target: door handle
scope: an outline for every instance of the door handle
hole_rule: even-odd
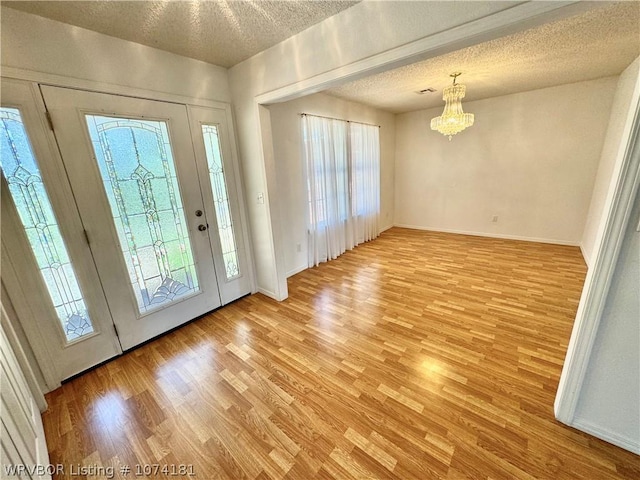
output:
[[[207,226],[203,224],[199,224],[201,225],[198,225],[198,230],[201,231],[205,231],[207,230]]]

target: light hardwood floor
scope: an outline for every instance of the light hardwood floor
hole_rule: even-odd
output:
[[[259,294],[238,301],[76,379],[48,395],[49,409],[43,416],[52,464],[116,466],[116,478],[134,478],[136,464],[192,465],[197,479],[464,479],[583,479],[640,478],[640,457],[558,423],[553,417],[553,402],[586,270],[578,248],[408,230],[395,228],[333,261],[300,273],[289,280],[290,298],[280,304]],[[128,476],[120,475],[119,468],[126,464],[135,470]]]

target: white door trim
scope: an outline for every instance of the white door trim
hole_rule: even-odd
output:
[[[46,312],[39,312],[40,302],[31,303],[27,300],[22,283],[9,256],[3,240],[1,247],[2,281],[18,316],[19,321],[27,336],[49,392],[60,386],[61,377],[54,363],[54,356],[50,349],[50,342],[46,342],[44,329],[32,328],[37,324],[36,318],[45,319],[52,322],[58,320]]]
[[[33,475],[28,474],[29,478],[50,479],[52,475],[45,469],[49,464],[49,458],[43,425],[38,404],[31,389],[5,331],[8,324],[5,320],[5,313],[2,309],[2,328],[0,328],[0,354],[2,366],[1,384],[0,391],[2,398],[1,424],[2,422],[0,461],[3,469],[0,477],[4,479],[12,476],[5,468],[12,466],[20,468],[34,469],[41,468],[46,470]],[[22,471],[18,475],[23,479],[27,472]]]
[[[40,412],[45,412],[48,406],[37,377],[33,369],[29,358],[20,342],[17,334],[6,310],[4,305],[0,305],[0,322],[1,328],[6,336],[10,346],[16,358],[16,360],[24,376],[28,386],[32,394],[34,400]]]
[[[592,259],[592,265],[588,270],[569,345],[554,405],[555,417],[565,424],[573,425],[575,413],[589,361],[624,237],[640,180],[640,78],[636,83],[632,99],[629,113],[618,152],[618,157],[605,205],[605,212],[597,234],[595,252]]]
[[[226,108],[230,107],[229,103],[213,100],[192,97],[175,94],[144,89],[91,80],[75,78],[43,72],[28,70],[2,65],[2,77],[32,82],[44,85],[71,88],[99,93],[107,93],[144,99],[162,101],[172,103],[196,105],[214,108]]]

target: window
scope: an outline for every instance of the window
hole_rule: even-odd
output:
[[[310,127],[303,129],[304,141],[308,149],[307,167],[308,171],[307,181],[309,206],[310,224],[318,226],[325,226],[336,220],[345,221],[348,213],[347,204],[349,193],[349,171],[347,159],[347,143],[348,121],[330,120],[310,116]],[[309,163],[309,159],[317,160]]]
[[[94,331],[78,282],[41,176],[39,168],[20,114],[18,109],[1,107],[0,112],[0,165],[12,198],[58,318],[68,341],[75,340]]]
[[[307,170],[307,179],[309,210],[309,265],[316,265],[320,262],[335,258],[346,250],[360,243],[377,237],[380,205],[379,128],[375,126],[303,114],[303,134],[304,158]]]
[[[210,181],[214,199],[218,231],[225,268],[226,279],[230,280],[240,275],[238,253],[234,230],[226,181],[219,137],[218,127],[214,125],[202,125],[202,129]]]
[[[380,184],[379,147],[379,127],[350,122],[350,143],[352,186],[352,215],[359,216],[378,215],[380,210],[379,197]]]
[[[139,311],[142,314],[199,291],[198,280],[166,124],[159,121],[85,115],[93,147],[107,195]]]

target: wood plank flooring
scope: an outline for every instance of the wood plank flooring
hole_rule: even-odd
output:
[[[586,270],[578,248],[426,232],[395,228],[333,261],[290,278],[290,298],[280,304],[259,294],[241,300],[161,338],[76,379],[48,395],[49,409],[43,417],[52,463],[66,465],[64,478],[72,478],[68,466],[115,467],[115,478],[134,478],[137,465],[167,465],[173,470],[146,478],[176,478],[177,465],[191,465],[197,479],[576,479],[640,478],[640,457],[558,423],[553,416],[553,402]],[[120,469],[126,465],[133,469],[127,476]]]

